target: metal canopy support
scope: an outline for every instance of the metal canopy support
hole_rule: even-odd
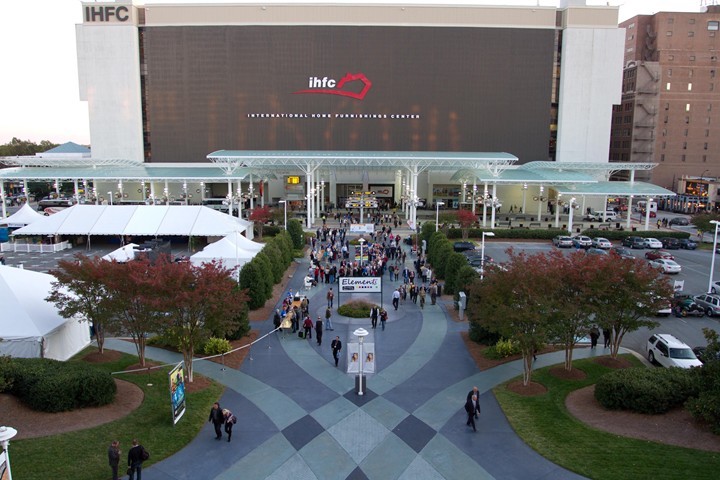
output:
[[[496,224],[495,220],[496,216],[496,212],[498,204],[497,195],[497,184],[493,183],[492,191],[491,214],[491,229],[494,229]]]
[[[6,207],[4,182],[0,181],[0,202],[2,202],[2,217],[4,218],[8,216],[7,213]]]
[[[169,186],[167,178],[165,181],[164,188],[164,193],[166,201],[166,206],[169,206],[170,203]]]
[[[487,214],[486,201],[488,197],[488,184],[486,181],[484,184],[483,201],[482,200],[483,209],[483,227],[487,227]]]
[[[78,179],[74,179],[74,195],[76,203],[80,203]]]
[[[233,216],[233,189],[232,182],[229,178],[228,181],[228,186],[227,184],[228,192],[227,196],[228,206],[228,212],[230,216]]]
[[[476,214],[477,192],[477,181],[476,177],[473,177],[473,182],[472,203],[472,212],[474,216]],[[483,226],[485,226],[485,221],[483,218]]]
[[[251,212],[254,208],[254,201],[253,196],[254,198],[254,190],[252,172],[249,176],[249,185],[248,190],[250,202],[250,210]],[[242,202],[242,199],[239,200]]]

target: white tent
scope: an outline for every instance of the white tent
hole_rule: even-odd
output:
[[[124,246],[102,257],[103,260],[112,261],[116,261],[119,263],[125,263],[135,259],[135,247],[138,247],[140,245],[133,243],[129,243]]]
[[[208,263],[214,260],[219,260],[225,268],[241,267],[252,259],[259,251],[252,251],[244,249],[237,244],[233,242],[230,235],[216,242],[210,244],[201,251],[191,256],[190,260],[193,265],[200,265],[203,263]],[[244,238],[240,235],[237,236]]]
[[[0,318],[0,354],[28,358],[41,357],[59,360],[67,360],[87,346],[90,342],[89,325],[76,319],[65,319],[58,312],[54,304],[45,301],[51,290],[54,277],[47,274],[0,265],[0,304],[4,310]]]
[[[225,236],[225,238],[242,249],[253,252],[259,252],[264,248],[264,244],[252,241],[238,232],[235,231]]]
[[[203,206],[174,206],[120,205],[116,206],[100,205],[75,205],[13,232],[13,235],[101,235],[168,236],[224,236],[231,232],[244,232],[248,235],[252,235],[252,223]]]
[[[24,227],[46,217],[34,210],[28,203],[24,203],[20,209],[13,214],[5,218],[0,219],[0,225],[6,225],[11,228]]]

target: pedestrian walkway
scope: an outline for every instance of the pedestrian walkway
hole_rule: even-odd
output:
[[[205,479],[232,480],[241,479],[390,479],[413,480],[436,479],[577,479],[582,478],[542,458],[516,436],[492,394],[491,388],[522,373],[520,360],[480,372],[467,352],[460,334],[468,325],[451,321],[442,304],[426,305],[423,311],[409,300],[396,311],[390,308],[386,329],[370,329],[370,319],[352,319],[333,313],[334,332],[325,332],[322,346],[294,335],[275,333],[255,344],[240,370],[223,369],[217,363],[202,361],[195,363],[195,371],[227,386],[219,404],[233,411],[239,419],[231,443],[214,441],[213,427],[208,423],[194,440],[178,453],[144,470],[147,480]],[[360,326],[371,332],[364,342],[375,342],[376,375],[368,375],[365,395],[355,393],[354,376],[345,373],[347,344],[358,340],[351,333]],[[464,399],[473,386],[479,386],[482,411],[476,434],[465,425]],[[311,315],[322,315],[326,306],[325,295],[330,285],[322,283],[309,292]],[[181,355],[150,347],[146,351],[147,358],[167,363],[179,361]],[[340,365],[335,368],[329,343],[337,334],[343,342]],[[539,356],[537,368],[563,362],[563,351]],[[134,346],[128,342],[108,339],[106,347],[135,354]],[[389,305],[392,288],[399,284],[384,277],[383,304]],[[573,356],[579,358],[603,354],[590,349],[579,349]],[[257,326],[263,334],[272,330],[272,318]],[[291,289],[301,291],[302,278],[292,279]],[[366,294],[367,301],[379,303],[379,294]]]

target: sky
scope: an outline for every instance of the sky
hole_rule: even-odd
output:
[[[82,8],[79,0],[1,0],[0,5],[0,53],[7,66],[0,70],[0,144],[8,143],[13,137],[38,143],[44,139],[58,144],[70,141],[86,145],[90,144],[87,104],[79,100],[75,35],[75,25],[82,22]],[[588,0],[588,4],[601,5],[620,5],[619,22],[640,14],[651,14],[660,11],[700,11],[702,0]],[[460,3],[522,5],[557,5],[559,0],[444,0],[414,2],[410,0],[381,0],[380,3]],[[192,2],[181,0],[156,0],[151,3],[228,3],[222,0],[196,0]],[[280,3],[292,3],[294,0],[284,0]],[[343,0],[332,0],[332,3],[343,3]],[[356,0],[348,3],[362,3],[363,0]]]

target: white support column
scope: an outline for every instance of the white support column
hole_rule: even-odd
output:
[[[329,197],[328,199],[330,204],[334,205],[334,208],[337,209],[339,208],[337,204],[338,199],[337,196],[337,179],[335,175],[331,174],[328,179],[329,191]]]
[[[559,228],[559,224],[560,204],[560,198],[561,194],[559,192],[556,197],[555,204],[555,228]]]
[[[238,209],[238,218],[242,218],[242,212],[244,208],[244,201],[242,198],[242,181],[238,179],[238,185],[236,193],[237,193],[236,197],[238,198],[237,211]]]
[[[631,194],[628,198],[628,208],[626,212],[627,217],[626,220],[626,230],[631,230],[631,212],[633,196]]]
[[[406,176],[404,184],[405,184],[405,200],[404,205],[405,221],[410,220],[410,211],[412,198],[410,173],[409,169],[405,172]]]
[[[307,164],[306,175],[306,227],[311,229],[311,178],[312,166],[309,164]]]
[[[141,193],[141,197],[144,204],[146,201],[146,194],[145,181],[141,181],[140,185]]]
[[[483,213],[483,220],[482,222],[484,229],[487,225],[487,206],[486,202],[488,195],[488,184],[486,181],[484,184],[483,197],[482,196]]]
[[[466,192],[467,186],[466,182],[463,182],[462,185],[462,197],[461,201],[462,203],[466,203]]]
[[[79,192],[79,188],[78,179],[74,179],[74,195],[75,201],[78,205],[80,203]]]
[[[543,198],[544,187],[541,185],[539,186],[538,203],[538,208],[537,223],[541,222],[542,210],[542,204],[544,203]]]
[[[169,189],[168,180],[165,180],[164,187],[164,192],[166,199],[166,206],[169,206],[170,200],[170,194]]]
[[[418,189],[418,169],[417,165],[413,165],[412,178],[413,199],[412,206],[412,223],[416,232],[417,232],[417,211]]]
[[[56,177],[54,185],[55,187],[55,192],[58,197],[60,197],[60,182]]]
[[[5,197],[6,196],[5,191],[4,185],[4,181],[0,180],[0,201],[2,204],[1,208],[2,210],[2,217],[8,217],[7,213]]]
[[[496,223],[496,213],[498,201],[497,196],[497,184],[493,182],[492,191],[491,216],[491,224],[490,228],[494,230]]]
[[[156,195],[154,182],[151,181],[150,184],[150,196],[153,202],[153,206],[155,203],[156,199]]]
[[[646,199],[646,204],[645,221],[644,230],[647,231],[649,230],[650,210],[651,211],[650,207],[650,203],[654,200],[652,198],[648,197]],[[713,257],[714,259],[714,254]]]
[[[472,207],[472,212],[474,216],[476,213],[477,193],[477,179],[478,178],[474,177],[473,180]],[[483,219],[483,227],[485,223]]]
[[[233,191],[232,180],[228,179],[228,183],[227,188],[228,192],[227,194],[228,212],[231,217],[233,214]]]
[[[249,207],[251,211],[254,209],[254,199],[253,199],[255,192],[253,183],[252,172],[249,176],[249,188],[248,188],[250,203],[249,202]]]
[[[581,215],[583,216],[585,215],[586,203],[585,204],[586,198],[584,194],[582,197],[582,198]]]
[[[26,203],[29,203],[29,192],[27,182],[27,180],[23,180],[23,193],[25,197]]]
[[[396,170],[395,173],[394,187],[393,196],[393,203],[397,203],[401,201],[402,193],[403,195],[402,188],[402,174],[400,170]]]
[[[526,205],[526,196],[528,187],[527,183],[526,183],[522,185],[522,209],[520,213],[524,214],[523,215],[527,214]]]

